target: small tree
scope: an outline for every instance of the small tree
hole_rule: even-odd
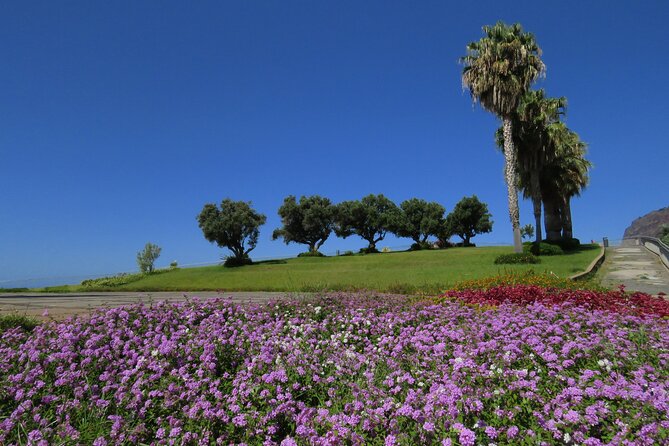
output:
[[[400,205],[400,210],[395,221],[392,226],[394,233],[398,236],[411,238],[415,243],[412,249],[420,249],[426,245],[428,237],[439,235],[443,227],[445,207],[435,202],[428,202],[424,200],[416,198],[403,201]]]
[[[487,205],[479,201],[475,194],[471,197],[465,197],[457,203],[454,209],[447,217],[447,226],[450,230],[452,234],[458,235],[463,241],[464,246],[471,246],[470,240],[477,234],[492,232],[493,223],[490,219],[491,215],[488,211]]]
[[[345,201],[336,206],[335,225],[334,229],[337,236],[345,238],[354,234],[359,236],[368,242],[368,247],[364,249],[367,252],[379,252],[376,248],[376,244],[384,239],[387,233],[391,229],[393,222],[397,219],[398,208],[392,201],[381,194],[377,195],[371,194],[358,201]]]
[[[669,245],[669,225],[664,224],[661,229],[660,238],[663,243],[667,245]]]
[[[216,243],[219,247],[229,249],[234,255],[225,261],[228,266],[247,264],[251,263],[248,254],[256,247],[259,235],[259,227],[266,222],[266,216],[255,211],[251,206],[251,202],[237,201],[226,199],[221,202],[220,209],[214,204],[206,204],[197,219],[205,237],[209,242]]]
[[[284,202],[278,211],[283,226],[273,231],[272,240],[282,238],[287,245],[292,242],[308,245],[310,254],[316,254],[321,246],[325,243],[333,229],[336,210],[329,199],[317,195],[311,196],[302,196],[298,203],[296,197],[291,195],[285,198]]]
[[[147,243],[142,251],[137,253],[137,262],[141,272],[144,273],[152,273],[154,270],[154,265],[155,261],[160,255],[161,251],[160,247],[151,243]]]
[[[523,239],[528,238],[526,239],[530,239],[534,236],[535,230],[534,232],[534,227],[532,224],[528,224],[522,227],[521,228],[521,235]]]

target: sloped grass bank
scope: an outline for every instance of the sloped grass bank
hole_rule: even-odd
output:
[[[97,288],[88,287],[87,290],[148,291],[196,291],[201,290],[250,291],[285,291],[289,292],[373,290],[407,294],[419,292],[436,293],[452,287],[463,280],[484,278],[504,273],[520,273],[531,270],[539,273],[544,272],[565,278],[585,269],[599,252],[597,245],[585,245],[579,250],[565,255],[544,257],[540,265],[494,265],[494,259],[501,254],[512,252],[511,247],[451,248],[451,249],[318,258],[308,257],[261,262],[251,265],[234,268],[226,268],[219,266],[180,269],[143,277],[138,280],[115,287]],[[51,289],[55,291],[78,291],[80,287],[73,286]]]

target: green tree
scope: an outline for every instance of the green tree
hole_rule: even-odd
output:
[[[540,182],[541,170],[556,157],[556,149],[553,136],[557,127],[565,125],[559,121],[565,112],[566,102],[565,97],[555,98],[546,97],[544,89],[528,91],[520,100],[517,110],[512,114],[513,142],[517,152],[517,161],[518,185],[524,196],[532,200],[536,231],[536,242],[542,241],[541,221],[542,213],[542,200]],[[503,150],[504,146],[503,127],[497,130],[497,144]]]
[[[526,226],[521,227],[521,234],[522,238],[528,238],[528,239],[533,237],[535,233],[534,226],[530,224],[524,225]]]
[[[282,205],[278,211],[283,226],[275,230],[272,235],[273,241],[281,237],[287,245],[291,242],[308,245],[310,253],[316,253],[328,238],[333,229],[336,209],[328,198],[316,195],[312,196],[302,196],[298,203],[296,197],[291,195],[285,198]]]
[[[575,196],[579,196],[589,183],[589,169],[593,166],[585,157],[587,146],[580,138],[577,133],[563,126],[556,126],[553,136],[556,149],[556,157],[542,169],[541,178],[541,191],[544,208],[544,221],[547,240],[571,239],[573,235],[571,205],[571,199]]]
[[[229,249],[233,255],[230,260],[226,260],[226,265],[239,265],[251,263],[248,255],[257,245],[259,234],[259,229],[266,221],[266,216],[255,211],[252,207],[251,202],[236,201],[226,198],[220,203],[220,208],[212,203],[205,204],[197,219],[205,238],[209,241],[216,244],[220,247]]]
[[[151,243],[147,243],[144,248],[144,249],[137,253],[137,261],[139,268],[142,273],[152,273],[154,270],[154,265],[155,261],[160,255],[161,251],[160,247]]]
[[[483,233],[488,233],[492,231],[493,223],[490,219],[491,215],[488,210],[487,205],[479,200],[476,195],[469,197],[465,197],[457,203],[454,209],[446,218],[446,226],[452,234],[457,235],[463,240],[464,246],[471,246],[471,240],[475,235]]]
[[[522,252],[516,175],[516,151],[513,144],[513,131],[512,114],[516,110],[521,97],[528,91],[530,86],[544,71],[544,65],[540,57],[541,52],[532,33],[524,32],[520,24],[507,25],[501,21],[493,26],[483,26],[484,37],[467,45],[467,54],[460,59],[464,66],[462,76],[463,86],[469,90],[473,100],[479,102],[483,108],[495,114],[502,120],[504,133],[505,178],[507,186],[510,219],[514,232],[514,248],[516,252]]]
[[[662,226],[659,238],[664,244],[669,245],[669,225],[664,225]]]
[[[430,236],[438,236],[443,229],[445,208],[437,202],[428,202],[422,199],[413,198],[403,201],[400,205],[400,211],[392,225],[392,230],[397,236],[411,238],[415,243],[413,248],[420,248],[426,244],[427,240]]]
[[[393,202],[382,194],[377,195],[371,194],[358,201],[345,201],[337,205],[334,230],[337,236],[345,238],[355,234],[368,242],[367,252],[377,252],[376,244],[383,240],[397,218],[398,208]]]

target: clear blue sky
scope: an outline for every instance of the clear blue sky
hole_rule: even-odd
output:
[[[668,2],[472,2],[248,1],[200,2],[11,1],[0,4],[0,211],[0,280],[14,279],[0,286],[16,285],[18,279],[112,273],[136,269],[135,254],[148,240],[164,248],[157,266],[215,261],[225,252],[204,240],[195,218],[204,204],[227,198],[250,201],[268,217],[253,257],[293,255],[304,248],[271,240],[271,231],[280,224],[276,211],[286,195],[322,194],[336,202],[381,192],[397,202],[415,196],[443,203],[449,211],[462,196],[476,194],[488,204],[495,221],[493,233],[473,240],[480,243],[511,243],[501,156],[492,143],[497,120],[473,104],[461,87],[459,58],[468,42],[481,38],[481,26],[501,20],[520,23],[537,37],[547,68],[547,77],[537,85],[551,95],[569,98],[567,122],[590,145],[589,157],[595,165],[589,189],[573,205],[575,235],[583,240],[619,237],[634,217],[669,204],[667,191],[669,94]],[[354,237],[344,240],[333,237],[324,246],[324,252],[362,247],[364,243]],[[530,202],[521,202],[521,222],[532,223]],[[382,245],[407,245],[407,240],[390,239]]]

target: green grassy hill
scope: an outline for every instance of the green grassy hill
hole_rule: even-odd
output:
[[[586,268],[599,252],[597,245],[583,245],[579,251],[559,256],[542,257],[542,263],[537,265],[494,265],[494,260],[499,254],[512,252],[512,247],[454,248],[443,250],[408,252],[317,258],[296,258],[263,262],[236,268],[226,268],[219,266],[180,269],[148,276],[121,286],[98,288],[75,286],[50,288],[51,291],[103,290],[126,291],[189,291],[212,290],[239,291],[306,291],[371,289],[381,291],[409,293],[417,291],[434,292],[446,289],[463,280],[486,277],[510,271],[518,272],[532,269],[536,272],[551,272],[560,277],[567,277]]]

